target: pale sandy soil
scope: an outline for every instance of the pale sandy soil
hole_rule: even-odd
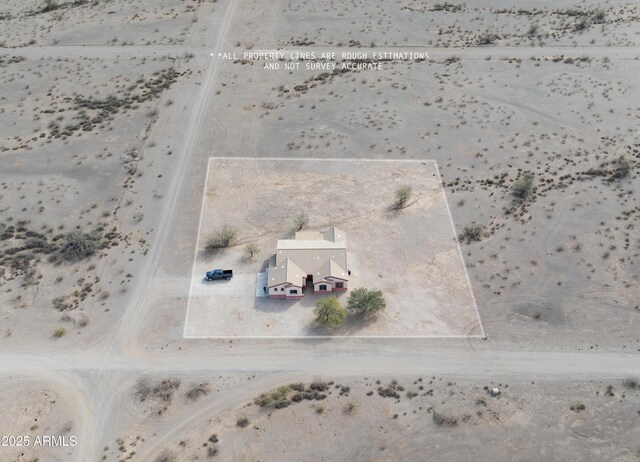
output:
[[[639,454],[637,417],[640,404],[639,389],[626,387],[619,381],[526,382],[517,380],[487,383],[432,376],[406,377],[363,377],[325,378],[328,389],[318,393],[325,399],[304,399],[299,402],[291,401],[296,391],[287,392],[290,404],[283,409],[261,407],[252,402],[268,389],[254,395],[246,394],[244,400],[218,408],[205,397],[200,406],[213,409],[193,417],[182,431],[173,431],[170,437],[150,451],[141,453],[149,460],[201,461],[208,460],[242,461],[271,460],[347,461],[352,460],[388,461],[395,460],[541,460],[591,460],[634,461]],[[486,388],[498,387],[502,392],[498,397],[491,397]],[[323,379],[292,382],[302,383],[307,390],[311,383],[323,384]],[[380,390],[394,394],[389,397],[380,396]],[[117,460],[109,455],[105,460]]]
[[[127,1],[123,0],[75,2],[71,0],[57,0],[58,8],[51,11],[45,11],[45,2],[41,0],[13,0],[3,3],[0,13],[0,46],[11,47],[62,45],[169,45],[198,42],[203,38],[202,31],[207,29],[206,20],[198,23],[212,11],[214,2],[201,0],[148,2],[141,0]]]
[[[66,387],[53,380],[30,379],[19,377],[3,377],[0,381],[0,407],[2,414],[0,421],[0,454],[3,460],[20,461],[46,460],[60,462],[74,460],[77,455],[77,445],[81,438],[86,437],[84,409],[85,403],[76,395],[77,391],[72,387]],[[54,446],[49,444],[52,439],[63,442]],[[13,436],[12,440],[3,438]]]
[[[192,284],[185,333],[187,337],[344,335],[381,336],[412,336],[481,335],[481,330],[444,195],[433,162],[357,162],[287,160],[283,161],[211,159],[200,231],[199,246]],[[309,229],[326,229],[335,225],[347,235],[350,290],[362,287],[382,291],[387,302],[384,312],[376,319],[350,319],[343,328],[326,332],[314,325],[313,308],[319,297],[308,297],[296,302],[255,297],[257,273],[264,272],[270,258],[274,255],[277,239],[291,238],[294,226],[293,218],[302,210],[309,214]],[[212,253],[204,249],[209,236],[222,224],[237,230],[237,236],[231,247]],[[204,273],[214,267],[234,269],[233,280],[210,283],[203,281]],[[404,185],[412,187],[412,195],[408,205],[399,211],[393,208],[395,190]],[[261,250],[250,260],[245,259],[245,246],[254,243]],[[340,297],[342,305],[346,304],[347,293]]]

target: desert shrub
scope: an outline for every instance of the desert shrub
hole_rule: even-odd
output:
[[[355,403],[351,401],[347,403],[344,408],[344,412],[347,414],[352,414],[356,411],[357,407],[356,403]]]
[[[528,30],[527,33],[528,36],[536,36],[539,28],[538,24],[531,24],[531,25]]]
[[[202,397],[207,395],[210,391],[210,387],[208,383],[201,383],[197,384],[193,384],[184,396],[191,401],[195,401]]]
[[[363,315],[376,315],[386,307],[386,302],[381,291],[379,290],[372,290],[364,288],[359,288],[351,291],[347,304],[347,309],[350,314]]]
[[[250,243],[245,246],[245,259],[248,260],[252,260],[255,254],[257,254],[260,250],[257,244],[253,243]]]
[[[630,377],[625,379],[622,381],[623,388],[624,387],[628,389],[640,389],[640,380],[634,377]]]
[[[239,418],[238,418],[236,423],[238,427],[243,428],[247,427],[250,423],[249,419],[246,417],[241,417]]]
[[[611,179],[615,180],[619,180],[623,179],[628,176],[631,170],[631,166],[628,160],[623,157],[620,157],[613,162],[612,165],[611,175]]]
[[[516,180],[514,182],[511,187],[511,193],[515,200],[519,202],[523,202],[529,198],[534,190],[534,178],[532,174],[526,173]]]
[[[317,405],[319,406],[314,406],[316,413],[320,414],[324,413],[325,407],[324,409],[324,406]]]
[[[412,193],[412,187],[409,185],[402,185],[395,191],[394,195],[394,199],[393,208],[397,210],[404,208],[407,204],[411,197]]]
[[[176,456],[175,458],[174,454],[169,451],[163,451],[155,460],[155,462],[172,462],[176,461]]]
[[[580,402],[576,402],[570,406],[570,410],[577,412],[579,412],[585,410],[586,408],[585,404],[584,404]]]
[[[205,247],[206,251],[213,251],[224,248],[230,246],[236,237],[236,230],[228,225],[222,225],[215,231],[209,237],[206,242]]]
[[[494,43],[496,39],[496,35],[488,31],[485,31],[479,36],[478,41],[479,45],[489,45]]]
[[[472,242],[476,242],[481,240],[483,236],[485,231],[483,226],[479,224],[472,224],[465,226],[459,236],[459,240],[468,244]]]
[[[63,337],[66,333],[66,329],[63,327],[59,327],[55,329],[53,335],[55,338],[59,338]]]
[[[64,260],[71,262],[76,262],[88,258],[96,253],[98,247],[98,243],[96,238],[89,234],[78,231],[73,231],[66,234],[61,247],[60,247],[58,252],[60,257]]]
[[[604,22],[606,13],[604,9],[600,8],[598,8],[593,11],[592,16],[592,22],[595,24],[599,24]]]
[[[433,421],[436,425],[441,426],[453,426],[457,425],[457,418],[453,416],[441,414],[434,410],[432,416]]]
[[[309,217],[307,213],[305,212],[300,212],[295,216],[294,220],[294,224],[295,228],[299,231],[303,229],[304,227],[308,225],[309,221]]]
[[[321,391],[325,391],[329,388],[329,384],[327,382],[321,381],[313,381],[309,386],[310,389],[313,390]]]
[[[326,328],[335,328],[341,326],[345,321],[347,314],[346,309],[342,307],[337,299],[332,297],[327,298],[323,298],[318,301],[314,310],[315,318],[315,322],[319,325]]]
[[[588,18],[585,16],[581,16],[575,24],[574,26],[574,30],[577,31],[582,31],[587,29],[589,24]]]
[[[215,457],[218,453],[219,451],[217,447],[215,446],[209,446],[207,450],[207,454],[209,458]]]
[[[150,399],[154,399],[169,403],[172,401],[174,393],[179,387],[181,383],[181,379],[166,379],[159,381],[154,384],[151,383],[147,380],[143,379],[138,382],[136,386],[135,395],[140,402],[144,402]]]
[[[42,10],[46,12],[56,10],[59,6],[56,0],[44,0],[45,8]]]
[[[278,409],[286,407],[290,404],[288,397],[291,390],[290,386],[282,386],[266,394],[261,395],[260,397],[255,400],[255,403],[261,407],[274,408]]]

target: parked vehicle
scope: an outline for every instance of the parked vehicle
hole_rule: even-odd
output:
[[[215,270],[209,271],[206,273],[205,277],[207,281],[222,280],[222,279],[229,280],[233,277],[233,270],[213,269]]]

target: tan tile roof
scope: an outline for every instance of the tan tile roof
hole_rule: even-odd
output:
[[[302,279],[311,274],[315,283],[325,280],[329,277],[335,277],[348,280],[347,263],[346,237],[344,232],[337,228],[333,228],[323,233],[308,231],[296,233],[296,239],[284,240],[278,240],[276,254],[275,265],[270,267],[268,271],[268,281],[269,287],[286,283],[302,286]]]

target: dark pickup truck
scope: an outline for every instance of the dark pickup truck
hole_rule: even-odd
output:
[[[233,270],[213,269],[215,270],[209,271],[206,273],[205,277],[207,281],[220,280],[224,279],[229,281],[233,276]]]

